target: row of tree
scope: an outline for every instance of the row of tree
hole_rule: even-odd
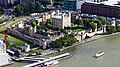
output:
[[[109,33],[112,33],[118,31],[116,32],[120,32],[120,26],[113,26],[109,25],[106,27],[106,31]]]
[[[100,17],[97,19],[91,19],[87,18],[83,19],[75,19],[77,20],[73,23],[76,24],[79,26],[81,26],[87,29],[92,29],[94,31],[97,27],[98,30],[102,28],[103,27],[101,26],[106,24],[106,19],[104,17]],[[97,25],[96,26],[96,24],[97,24]]]
[[[62,48],[63,46],[67,47],[65,46],[70,46],[71,44],[76,42],[78,40],[74,37],[76,36],[74,36],[70,34],[71,35],[65,35],[65,36],[60,38],[56,40],[51,42],[50,44],[52,48]]]
[[[31,25],[34,29],[36,26],[36,30],[39,31],[40,31],[43,25],[42,26],[42,22],[38,22],[38,20],[31,20]]]
[[[32,2],[28,4],[20,4],[16,6],[15,11],[15,12],[17,16],[24,15],[28,15],[32,13],[38,13],[42,12],[41,2],[40,4],[40,2],[36,2],[34,3]]]
[[[31,24],[33,28],[34,27],[37,26],[39,22],[37,21],[39,20],[32,20]]]
[[[49,29],[56,30],[57,30],[58,32],[59,28],[53,25],[51,21],[51,19],[49,19],[45,22],[38,22],[38,20],[33,20],[35,19],[31,20],[31,25],[34,29],[36,26],[37,31],[39,31],[43,29],[46,31]]]

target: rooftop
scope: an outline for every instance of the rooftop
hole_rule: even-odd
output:
[[[52,17],[53,18],[55,18],[62,19],[63,15],[65,17],[69,17],[69,12],[63,11],[62,11],[57,10],[57,12],[56,10]]]
[[[112,1],[107,1],[101,2],[99,3],[106,5],[114,5],[119,3],[120,1],[120,0],[110,0]]]
[[[55,15],[51,18],[55,18],[62,19],[62,16]]]
[[[105,5],[109,6],[113,6],[120,7],[120,0],[110,0],[102,2],[98,3],[89,1],[86,1],[86,3],[95,4]]]

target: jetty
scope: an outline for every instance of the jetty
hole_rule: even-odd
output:
[[[47,58],[39,58],[27,57],[21,57],[23,58],[18,58],[14,60],[19,62],[23,61],[34,62],[42,61],[46,59]]]
[[[31,67],[38,66],[46,62],[49,62],[55,60],[62,60],[62,59],[70,57],[72,55],[70,53],[67,53],[53,57],[48,58],[50,59],[46,59],[42,61],[35,62],[35,63],[24,66],[22,67]]]

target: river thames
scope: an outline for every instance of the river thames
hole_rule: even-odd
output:
[[[63,51],[63,52],[56,53],[51,55],[45,57],[55,56],[63,53],[70,52],[72,55],[72,57],[65,59],[61,60],[57,66],[58,67],[120,67],[120,34],[118,35],[107,37],[106,37],[90,42],[80,45],[73,47]],[[31,63],[15,63],[13,64],[5,67],[20,67]],[[105,52],[105,56],[104,54],[103,56],[98,58],[94,58],[93,55],[100,51],[104,51]]]

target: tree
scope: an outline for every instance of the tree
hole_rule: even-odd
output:
[[[90,25],[92,29],[96,29],[97,25],[96,27],[95,23],[90,23]]]
[[[32,2],[28,5],[31,6],[29,8],[31,12],[31,13],[35,13],[36,11],[36,4]]]
[[[79,25],[83,26],[83,20],[81,19],[76,19],[76,21],[74,23],[78,25],[79,27]]]
[[[26,5],[25,5],[24,9],[25,7],[24,12],[25,17],[27,14],[27,16],[31,14],[31,11],[30,6]]]
[[[63,42],[63,46],[67,46],[68,44],[69,43],[65,40],[63,40],[62,44]]]
[[[47,19],[46,23],[51,23],[52,21],[52,19]]]
[[[106,31],[107,29],[107,32],[111,33],[116,31],[116,27],[114,26],[109,26],[111,25],[107,26]]]
[[[94,23],[97,23],[97,29],[101,28],[102,26],[102,22],[101,21],[97,19],[98,20],[94,20]]]
[[[46,24],[46,26],[49,26],[51,24],[52,20],[51,19],[47,19]]]
[[[56,40],[51,42],[50,44],[52,48],[61,48],[62,46],[66,46],[64,47],[68,46],[77,41],[78,40],[74,37],[76,36],[70,35],[65,35],[65,36],[60,38]]]
[[[53,30],[58,30],[60,29],[52,24],[52,20],[51,19],[47,19],[46,23],[46,27]]]
[[[85,28],[90,29],[90,23],[92,22],[89,18],[85,18],[83,21],[83,24]]]
[[[60,31],[66,33],[66,30],[65,29],[61,29]]]
[[[38,24],[36,28],[39,29],[42,27],[39,25]]]
[[[36,12],[41,12],[42,9],[41,4],[41,3],[39,2],[34,3],[36,4],[36,8],[35,6]]]
[[[0,15],[4,14],[5,10],[1,7],[0,8]]]
[[[32,24],[31,22],[32,26],[33,27],[37,26],[38,22],[38,20],[32,20]]]
[[[39,2],[34,2],[36,3],[30,2],[29,7],[30,12],[33,13],[40,13],[42,10],[41,3]]]
[[[96,27],[95,23],[90,23],[90,29],[91,27],[92,31],[96,31],[95,30],[97,26]]]
[[[61,38],[62,43],[64,43],[63,46],[68,46],[73,43],[76,42],[76,38],[72,35],[71,34],[69,35],[65,35],[64,38]],[[68,44],[65,43],[66,41],[67,43]]]
[[[111,30],[112,32],[116,32],[116,27],[115,26],[111,26]]]
[[[40,23],[38,21],[38,20],[35,20],[36,24]]]
[[[90,19],[89,18],[85,18],[83,21],[84,26],[88,26],[87,25],[90,21]]]
[[[42,11],[41,3],[39,2],[37,2],[33,3],[35,2],[31,2],[28,4],[21,4],[17,5],[15,9],[15,14],[16,12],[17,16],[24,15],[28,15],[32,13],[36,13],[37,12],[38,13]]]
[[[103,26],[104,25],[106,24],[106,18],[102,17],[97,18],[102,22]]]
[[[32,27],[35,27],[36,25],[36,23],[34,22],[32,22]]]
[[[17,15],[17,16],[22,15],[24,15],[24,11],[25,9],[23,4],[20,4],[16,6],[15,11]]]
[[[119,31],[120,33],[120,26],[118,26],[116,27],[117,31]]]
[[[56,41],[52,41],[50,44],[52,48],[62,48],[62,42],[61,42],[57,39]]]

